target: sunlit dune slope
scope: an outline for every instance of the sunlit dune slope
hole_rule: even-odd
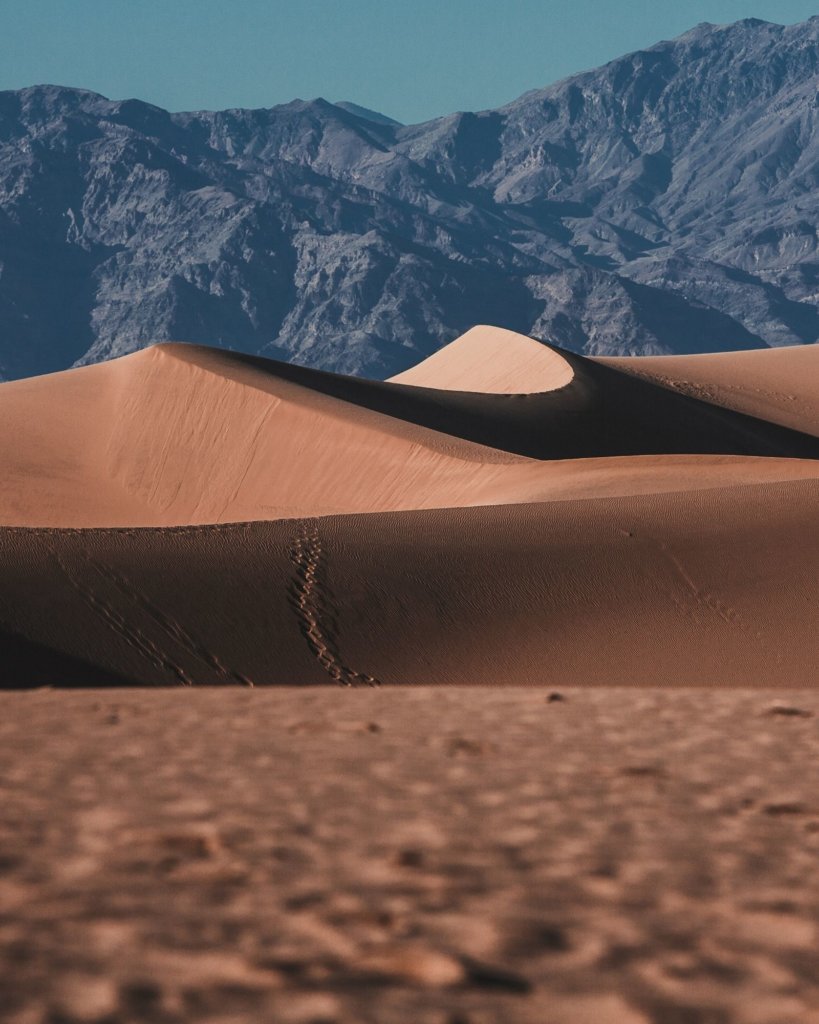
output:
[[[38,525],[172,525],[440,504],[444,496],[456,504],[470,500],[470,495],[520,459],[385,416],[278,376],[275,362],[252,366],[221,352],[180,345],[163,345],[105,364],[3,386],[0,390],[0,437],[7,482],[0,511],[5,522]]]
[[[417,380],[434,380],[438,360],[448,389],[460,371],[470,387],[518,387],[528,380],[553,389],[529,394],[499,394],[366,381],[195,346],[161,345],[108,363],[0,386],[0,452],[4,481],[0,497],[0,524],[39,526],[163,526],[620,495],[804,478],[817,475],[819,439],[768,421],[709,404],[604,365],[565,354],[513,334],[484,327],[471,332],[417,368]],[[503,372],[486,381],[488,353],[500,364],[505,344],[511,351]],[[474,348],[478,363],[470,368],[468,356]],[[541,377],[533,366],[542,357]]]
[[[819,437],[819,344],[781,348],[684,356],[602,358],[593,361],[636,375],[684,394]]]
[[[484,325],[475,327],[419,364],[391,378],[391,382],[445,390],[476,392],[491,394],[531,394],[554,390],[569,384],[575,374],[571,363],[558,351],[532,339],[508,330]]]
[[[676,361],[592,361],[487,327],[471,332],[394,383],[366,381],[195,346],[163,345],[106,364],[0,386],[0,523],[0,672],[1,685],[424,683],[814,685],[817,663],[819,454],[812,355],[766,352]]]

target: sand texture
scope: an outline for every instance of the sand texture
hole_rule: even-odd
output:
[[[819,653],[816,625],[819,608],[819,445],[817,348],[664,359],[588,360],[502,330],[478,327],[395,382],[376,383],[193,346],[163,345],[104,364],[0,386],[0,452],[5,470],[0,502],[0,682],[7,687],[103,684],[371,684],[815,685]]]
[[[0,1017],[5,1024],[107,1022],[202,1024],[268,1021],[285,1024],[815,1024],[819,1017],[817,856],[819,852],[818,694],[812,692],[564,689],[559,695],[529,688],[323,690],[7,693],[0,746],[2,872],[0,876]]]

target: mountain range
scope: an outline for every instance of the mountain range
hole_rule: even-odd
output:
[[[138,100],[112,101],[89,91],[48,85],[0,93],[0,379],[13,379],[96,362],[167,340],[193,341],[346,373],[382,378],[401,372],[479,322],[491,323],[588,355],[691,353],[811,343],[819,339],[819,131],[819,17],[787,27],[752,19],[725,26],[702,24],[682,36],[532,92],[497,110],[458,113],[409,127],[349,102],[297,101],[267,109],[172,113]]]

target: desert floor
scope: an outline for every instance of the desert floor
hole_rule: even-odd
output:
[[[143,1021],[419,1024],[807,1024],[818,1019],[819,692],[802,690],[427,688],[322,688],[39,691],[6,693],[0,731],[0,1019],[6,1024]]]

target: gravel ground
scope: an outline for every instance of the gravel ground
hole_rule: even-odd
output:
[[[6,1024],[70,1024],[74,1022],[406,1024],[806,1024],[819,1021],[819,692],[675,690],[361,689],[44,691],[3,693],[0,752],[0,1019]]]

